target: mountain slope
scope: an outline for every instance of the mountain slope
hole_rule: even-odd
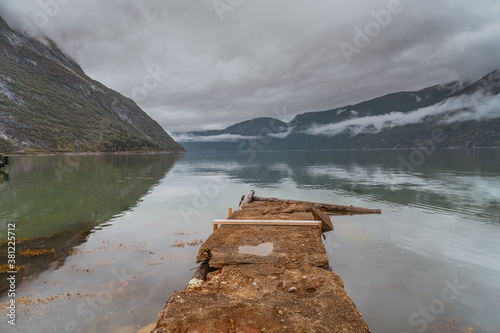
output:
[[[381,115],[391,111],[407,112],[432,105],[441,101],[459,89],[459,82],[452,82],[444,85],[437,85],[423,89],[419,91],[403,92],[399,92],[390,94],[367,101],[362,102],[354,105],[350,105],[331,110],[316,112],[309,112],[298,115],[292,120],[291,124],[296,133],[315,124],[325,124],[344,121],[348,119],[359,117],[367,117]]]
[[[216,136],[229,135],[252,136],[257,136],[262,135],[263,130],[269,133],[277,134],[286,132],[288,128],[288,124],[275,118],[267,117],[262,117],[258,118],[255,118],[232,125],[222,130],[194,131],[183,134],[186,138],[190,137]]]
[[[174,141],[157,122],[152,119],[131,100],[93,80],[86,75],[77,63],[65,55],[52,41],[48,40],[44,43],[31,39],[14,31],[0,17],[0,151],[5,152],[18,150],[52,152],[74,151],[78,152],[93,151],[183,151],[183,147]]]
[[[184,144],[190,151],[225,150],[299,150],[322,149],[407,149],[425,146],[440,147],[500,147],[500,71],[494,71],[480,79],[463,87],[457,82],[434,86],[415,92],[400,92],[387,95],[357,104],[320,112],[309,112],[297,115],[290,123],[286,124],[285,135],[278,136],[270,134],[268,138],[242,137],[238,141],[230,143],[222,138],[213,137],[210,141],[210,133],[197,132],[199,137],[192,136]]]

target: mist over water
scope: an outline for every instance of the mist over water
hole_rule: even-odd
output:
[[[1,170],[9,176],[0,186],[1,230],[5,233],[5,223],[17,222],[19,233],[28,237],[58,235],[61,245],[38,239],[45,247],[70,249],[59,265],[43,266],[17,286],[18,320],[15,328],[0,320],[0,329],[16,332],[78,331],[87,332],[133,332],[155,321],[172,291],[184,288],[191,275],[197,249],[196,241],[205,240],[211,233],[213,219],[226,217],[229,206],[236,209],[240,196],[250,189],[256,190],[256,195],[306,200],[383,209],[382,215],[332,217],[336,230],[325,234],[324,242],[333,270],[342,277],[346,289],[374,333],[439,332],[445,324],[463,332],[499,332],[500,324],[497,315],[500,309],[500,195],[500,149],[478,150],[437,150],[421,165],[411,170],[401,167],[400,156],[407,158],[409,152],[383,151],[310,152],[242,154],[188,154],[178,157],[134,155],[123,158],[78,157],[78,167],[74,167],[76,160],[57,157],[12,157],[10,166]],[[59,235],[65,230],[87,231],[85,236],[76,243]],[[65,204],[51,210],[51,202],[56,198],[67,198]],[[18,210],[17,216],[9,206],[22,207],[27,201],[32,208]],[[82,222],[92,222],[85,208],[95,212],[94,225]],[[91,197],[98,197],[102,205],[92,204]],[[124,205],[110,205],[120,197]],[[45,207],[37,215],[35,207]],[[9,301],[4,293],[1,303]],[[5,306],[0,314],[5,319]]]

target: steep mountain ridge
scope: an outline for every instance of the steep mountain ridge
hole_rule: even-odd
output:
[[[255,118],[238,123],[221,130],[197,131],[189,132],[189,135],[196,136],[216,136],[218,135],[229,134],[247,136],[257,136],[261,134],[262,129],[267,129],[271,133],[276,134],[286,132],[288,124],[275,118],[269,117],[258,117],[260,118]]]
[[[0,19],[0,151],[5,152],[24,150],[30,152],[71,152],[104,151],[184,151],[183,147],[173,140],[156,121],[152,119],[131,100],[88,77],[77,63],[61,51],[54,42],[48,39],[43,43],[16,32],[11,29],[1,17]]]
[[[500,94],[500,70],[495,70],[476,81],[471,83],[455,93],[449,97],[454,97],[462,95],[471,95],[475,93],[482,92],[486,94],[495,95]]]
[[[437,85],[417,91],[399,92],[389,94],[356,104],[325,111],[303,113],[298,115],[292,120],[291,125],[294,129],[294,132],[299,132],[305,128],[317,124],[326,124],[339,122],[358,117],[365,117],[381,115],[387,113],[388,110],[406,113],[416,109],[426,107],[432,105],[441,101],[459,89],[460,84],[457,80],[444,85]]]
[[[456,82],[429,87],[418,91],[400,92],[390,94],[356,104],[329,110],[299,114],[281,130],[285,135],[278,136],[271,133],[267,139],[249,136],[235,139],[230,142],[223,137],[213,137],[207,132],[197,132],[199,137],[191,136],[183,143],[189,151],[208,151],[227,150],[244,151],[249,149],[268,150],[351,149],[406,149],[420,147],[422,142],[428,142],[436,131],[443,133],[442,140],[434,140],[434,146],[444,148],[477,147],[500,147],[500,71],[496,70],[471,83],[463,84]],[[243,127],[249,121],[238,124]],[[227,129],[217,134],[226,133]]]

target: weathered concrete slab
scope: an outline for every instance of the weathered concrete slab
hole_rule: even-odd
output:
[[[170,298],[168,305],[160,314],[155,333],[196,332],[202,333],[229,332],[337,332],[362,333],[370,332],[357,308],[344,290],[342,281],[338,275],[320,268],[307,266],[296,269],[279,269],[271,265],[245,265],[241,266],[227,266],[197,291],[179,291]]]
[[[214,232],[201,247],[197,256],[197,263],[208,259],[211,267],[221,268],[227,265],[248,264],[272,264],[278,267],[295,268],[306,265],[321,267],[328,267],[328,256],[319,236],[317,228],[312,226],[255,226],[223,225]],[[251,252],[253,247],[255,251]]]
[[[209,266],[220,270],[208,273],[206,281],[194,279],[186,290],[177,292],[171,297],[164,310],[160,314],[154,333],[277,332],[336,332],[365,333],[369,330],[360,313],[345,291],[340,277],[324,268],[328,268],[328,257],[316,226],[301,226],[243,225],[220,225],[201,247],[197,256],[197,262],[208,261]],[[227,219],[242,220],[295,220],[310,221],[317,219],[325,219],[320,212],[312,212],[309,206],[302,204],[253,202],[242,205],[242,209],[235,212]]]

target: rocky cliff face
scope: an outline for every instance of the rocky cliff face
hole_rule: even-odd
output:
[[[152,119],[131,100],[95,81],[88,77],[76,62],[66,55],[51,41],[47,40],[43,43],[13,31],[0,17],[0,151],[9,152],[21,150],[47,152],[128,151],[184,151],[183,147],[174,141],[157,122]]]

